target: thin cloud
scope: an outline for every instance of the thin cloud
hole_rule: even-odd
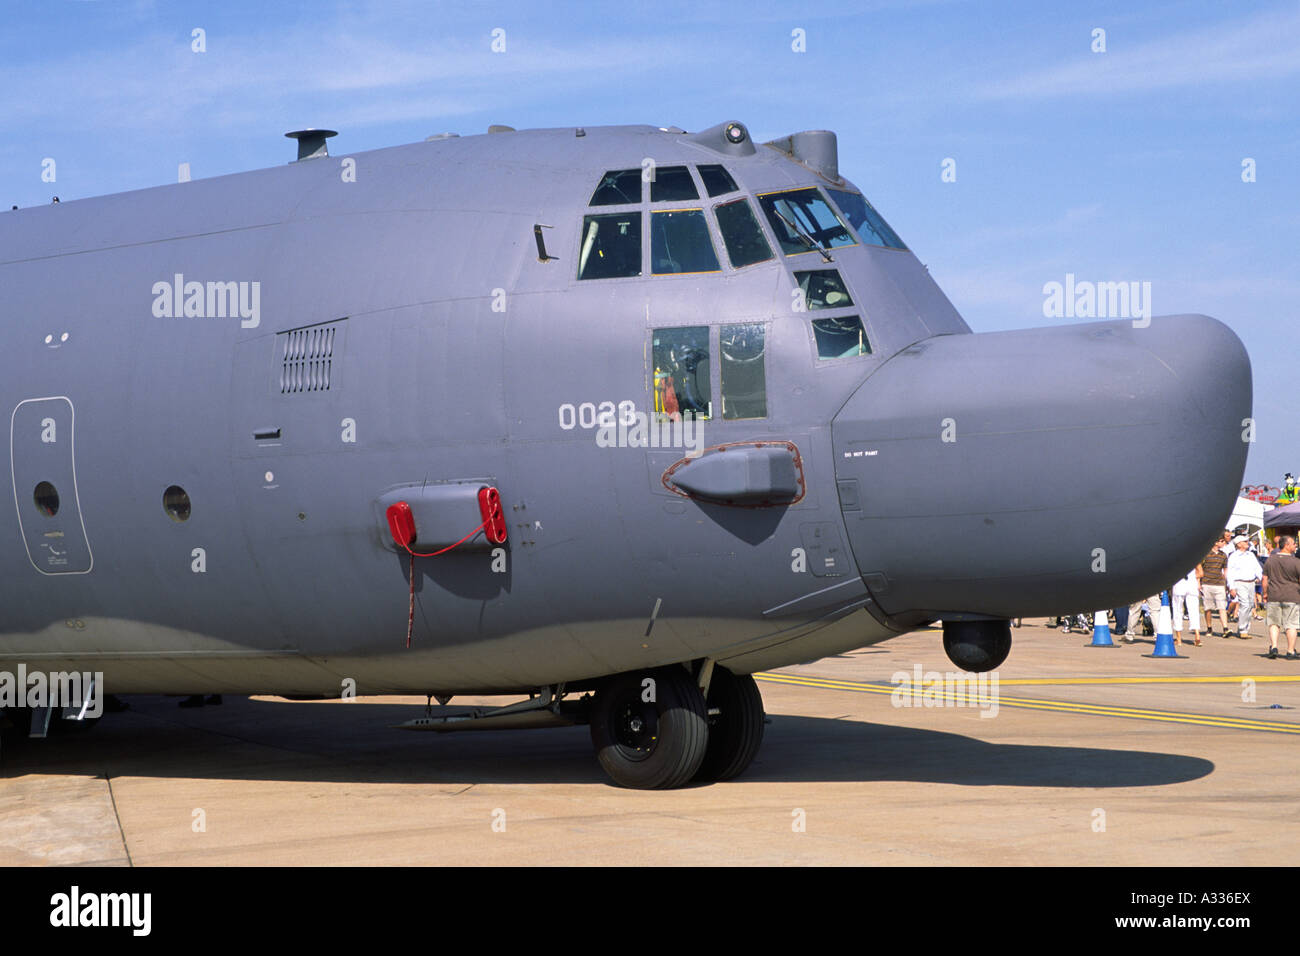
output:
[[[1102,210],[1101,203],[1067,208],[1059,217],[1049,221],[1027,221],[1021,224],[983,227],[962,235],[962,240],[983,248],[993,244],[1005,244],[1032,239],[1036,240],[1050,237],[1068,235],[1081,226],[1097,220]]]
[[[1108,53],[1088,53],[1062,66],[1028,72],[1012,78],[975,87],[974,98],[988,100],[1131,93],[1182,87],[1201,87],[1218,83],[1242,83],[1282,79],[1300,73],[1300,13],[1270,13],[1242,22],[1223,23],[1125,48],[1121,36],[1108,36]]]
[[[0,124],[35,119],[50,127],[60,116],[68,123],[118,129],[157,129],[176,125],[199,110],[212,126],[235,128],[247,119],[281,111],[319,111],[323,97],[332,115],[367,124],[458,115],[588,88],[594,76],[617,76],[624,84],[637,75],[656,74],[697,59],[701,52],[683,41],[670,44],[644,36],[569,47],[549,41],[512,39],[506,53],[492,54],[486,32],[480,44],[463,43],[434,48],[414,40],[392,42],[375,37],[340,32],[329,35],[310,35],[208,39],[208,53],[192,53],[187,38],[155,35],[126,47],[33,65],[12,63],[0,69],[0,89],[40,89],[41,96],[0,98]],[[286,49],[311,49],[309,59],[283,54]]]

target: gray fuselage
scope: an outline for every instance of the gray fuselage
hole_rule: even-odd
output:
[[[9,411],[13,507],[0,507],[0,664],[104,672],[108,692],[337,694],[348,679],[360,694],[508,692],[707,657],[741,674],[875,643],[939,616],[999,617],[1107,607],[1153,592],[1195,563],[1230,510],[1245,462],[1241,420],[1250,415],[1250,368],[1237,337],[1213,319],[1174,316],[974,336],[910,250],[855,240],[829,249],[786,252],[756,196],[799,189],[858,191],[777,149],[640,126],[508,132],[424,143],[0,214],[0,404]],[[786,442],[797,448],[802,490],[794,503],[716,503],[673,490],[663,476],[693,449],[597,440],[611,422],[664,419],[691,400],[706,402],[700,447]],[[385,531],[383,496],[457,485],[499,488],[509,537],[498,551],[477,540],[437,557],[416,559],[414,640],[406,647],[409,559]],[[793,273],[836,269],[854,305],[828,311],[861,320],[862,350],[832,358]],[[605,172],[647,168],[687,167],[700,198],[589,206]],[[579,279],[594,246],[587,216],[620,214],[641,222],[640,275]],[[700,209],[719,268],[685,273],[650,239],[654,214]],[[714,207],[747,199],[773,255],[735,269]],[[679,362],[693,333],[702,370],[667,397],[660,354]],[[706,197],[700,166],[719,164],[738,190]],[[179,521],[163,505],[170,487],[184,489],[190,514]],[[468,534],[479,518],[454,507],[438,518]],[[1227,382],[1216,401],[1206,401],[1206,375]],[[742,356],[735,327],[758,327]]]

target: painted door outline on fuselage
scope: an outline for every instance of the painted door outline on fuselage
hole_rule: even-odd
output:
[[[93,568],[93,559],[80,506],[75,460],[75,407],[67,396],[50,396],[25,400],[16,405],[11,416],[10,444],[11,478],[19,527],[29,561],[38,572],[48,575],[89,573]],[[61,499],[51,527],[42,527],[30,513],[24,521],[24,510],[20,497],[20,476],[24,478],[23,485],[36,489],[38,482],[52,482]],[[71,503],[66,500],[67,488],[73,493]],[[26,428],[19,430],[20,411]],[[59,428],[66,430],[66,440],[57,433]],[[70,504],[75,510],[75,523],[71,519]],[[29,480],[38,473],[41,477],[35,482]],[[67,449],[66,459],[62,454],[63,447]],[[50,403],[43,410],[40,403]],[[65,408],[54,403],[64,403]]]

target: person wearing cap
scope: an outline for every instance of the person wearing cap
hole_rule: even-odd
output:
[[[1262,587],[1266,605],[1266,617],[1270,642],[1269,659],[1277,659],[1279,630],[1285,630],[1288,645],[1286,656],[1287,661],[1300,659],[1296,651],[1297,630],[1300,626],[1300,559],[1296,559],[1296,539],[1290,535],[1279,537],[1279,549],[1269,557],[1263,568]]]
[[[1270,554],[1269,546],[1262,531],[1251,541],[1251,548],[1262,569]],[[1262,580],[1257,580],[1255,584],[1255,598],[1254,619],[1263,621],[1265,617],[1265,600],[1263,596]]]
[[[1238,623],[1236,636],[1242,639],[1249,639],[1255,604],[1255,582],[1262,579],[1262,570],[1256,557],[1248,548],[1249,541],[1245,535],[1238,535],[1232,539],[1235,550],[1228,558],[1226,576],[1238,602]]]

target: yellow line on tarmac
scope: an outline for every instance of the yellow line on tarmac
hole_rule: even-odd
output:
[[[1300,682],[1300,676],[1279,676],[1273,675],[1263,676],[1241,675],[1243,676],[1198,676],[1134,677],[1092,677],[1003,679],[999,680],[1000,685],[1055,685],[1078,684],[1127,684],[1150,683],[1239,683],[1245,680],[1249,680],[1259,683],[1285,683]]]
[[[1006,697],[999,694],[996,699],[997,705],[1031,709],[1191,724],[1236,729],[1295,734],[1300,734],[1300,724],[1281,721],[1272,721],[1105,705]],[[783,674],[759,673],[754,678],[767,682],[892,696],[901,689],[896,686],[874,683],[822,679]],[[988,709],[994,701],[991,695],[968,694],[963,691],[949,691],[942,687],[909,687],[902,693],[919,707],[926,696],[933,700],[949,701],[960,706]]]

